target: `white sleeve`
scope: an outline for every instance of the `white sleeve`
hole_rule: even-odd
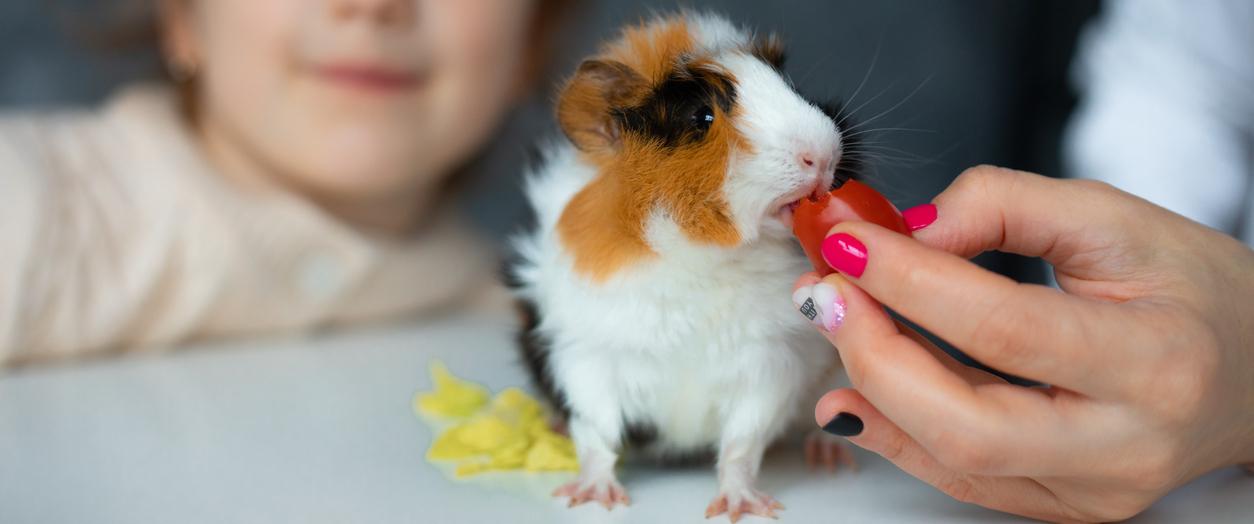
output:
[[[1099,23],[1090,29],[1081,41],[1075,73],[1082,100],[1066,136],[1065,151],[1071,175],[1105,181],[1207,225],[1235,235],[1250,216],[1252,159],[1251,144],[1254,116],[1254,3],[1247,0],[1110,0]]]

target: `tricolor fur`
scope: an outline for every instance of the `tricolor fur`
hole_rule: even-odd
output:
[[[717,449],[722,492],[751,490],[763,449],[815,401],[838,367],[835,353],[794,310],[789,297],[792,280],[810,268],[788,232],[789,203],[832,186],[837,171],[847,169],[850,143],[838,129],[838,115],[804,100],[781,75],[783,52],[776,38],[759,38],[717,16],[687,12],[626,29],[621,37],[579,67],[558,98],[558,118],[566,138],[547,149],[544,165],[529,177],[527,193],[537,215],[537,228],[516,241],[519,260],[510,274],[532,320],[523,336],[524,355],[538,383],[568,417],[582,465],[580,480],[590,486],[612,481],[621,441],[628,432],[649,437],[647,449],[664,454]]]

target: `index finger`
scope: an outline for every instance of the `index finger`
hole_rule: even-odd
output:
[[[1024,377],[1088,393],[1103,393],[1120,385],[1108,370],[1137,365],[1121,348],[1128,347],[1139,334],[1117,328],[1128,323],[1115,305],[1071,296],[1044,286],[1021,284],[981,268],[955,255],[925,246],[905,236],[866,222],[845,222],[834,227],[824,246],[825,258],[856,285],[887,306],[968,353],[986,365]],[[855,253],[861,255],[860,267],[839,267],[858,262]]]

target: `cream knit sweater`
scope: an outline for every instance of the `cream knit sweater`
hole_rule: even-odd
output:
[[[150,86],[126,89],[98,112],[18,115],[0,118],[0,366],[93,354],[168,348],[178,343],[209,338],[302,332],[318,328],[419,314],[469,301],[493,303],[494,261],[447,213],[440,213],[408,241],[371,238],[340,223],[311,204],[290,194],[245,192],[213,173],[189,138],[169,91]]]

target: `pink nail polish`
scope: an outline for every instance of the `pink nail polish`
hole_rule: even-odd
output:
[[[821,248],[821,253],[826,263],[832,268],[848,276],[856,278],[862,276],[867,263],[868,255],[865,245],[853,236],[845,233],[838,233],[825,238]]]
[[[929,203],[910,208],[902,213],[904,219],[910,231],[914,231],[925,228],[933,223],[937,217],[937,207],[933,204]]]
[[[818,305],[821,315],[822,327],[829,332],[833,332],[842,325],[846,314],[845,303],[834,286],[821,281],[813,286],[812,295],[813,299]]]

